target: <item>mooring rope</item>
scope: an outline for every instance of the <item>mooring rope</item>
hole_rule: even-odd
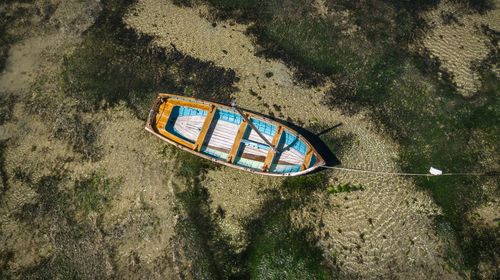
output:
[[[404,176],[420,176],[424,177],[447,176],[493,176],[495,177],[500,175],[500,173],[496,172],[486,173],[443,173],[438,175],[427,173],[415,173],[393,172],[379,171],[371,170],[367,170],[351,168],[338,167],[334,166],[320,166],[323,168],[338,170],[342,171],[353,172],[373,174],[391,175]]]

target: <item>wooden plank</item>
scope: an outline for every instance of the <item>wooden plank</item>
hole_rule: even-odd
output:
[[[248,124],[247,122],[243,121],[242,122],[239,128],[234,141],[230,152],[227,159],[227,162],[232,163],[233,163],[235,157],[237,152],[238,152],[241,142],[241,140],[247,128]]]
[[[160,106],[160,110],[158,114],[157,113],[156,127],[159,129],[164,129],[168,121],[168,119],[170,116],[171,111],[173,107],[171,104],[165,103]]]
[[[211,108],[209,107],[214,105],[201,104],[201,103],[187,101],[183,100],[173,99],[168,99],[167,104],[171,104],[173,106],[182,106],[186,107],[199,109],[207,111]]]
[[[312,157],[314,153],[310,146],[309,145],[304,159],[304,162],[301,167],[301,170],[304,170],[308,168],[311,162],[312,158]]]
[[[200,151],[202,146],[204,142],[208,131],[211,125],[216,112],[217,111],[215,106],[211,105],[208,113],[205,119],[195,145],[195,149],[196,151]]]
[[[194,149],[195,145],[195,144],[189,142],[169,132],[162,128],[163,129],[159,129],[159,133],[163,135],[173,141],[187,147],[187,148]]]
[[[269,150],[263,165],[263,171],[268,171],[268,170],[270,166],[271,165],[276,153],[276,151],[272,149],[269,149]],[[283,127],[280,125],[277,130],[274,136],[272,141],[272,145],[273,147],[277,147],[283,131]]]

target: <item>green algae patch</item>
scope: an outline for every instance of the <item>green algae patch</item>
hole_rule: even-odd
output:
[[[262,212],[246,225],[246,231],[249,236],[249,245],[243,252],[239,253],[228,244],[229,237],[225,236],[217,224],[214,209],[210,209],[209,202],[209,192],[200,184],[206,171],[217,166],[210,162],[183,151],[176,151],[175,156],[179,163],[177,170],[178,177],[184,178],[185,186],[177,185],[176,195],[187,215],[181,219],[177,225],[177,232],[183,239],[183,253],[198,264],[190,269],[193,276],[226,279],[277,279],[277,277],[286,277],[286,279],[328,279],[331,273],[327,267],[323,265],[323,260],[320,249],[315,247],[307,237],[307,231],[294,228],[291,223],[289,215],[291,210],[302,205],[307,198],[307,194],[327,184],[327,177],[322,172],[305,176],[288,178],[284,181],[280,191],[287,198],[282,201],[277,199],[278,191],[272,191],[267,194],[269,199],[262,208]],[[225,214],[218,212],[223,210],[216,209],[216,214],[220,216]]]
[[[105,265],[106,253],[100,242],[102,238],[100,230],[93,223],[89,222],[91,212],[95,213],[98,217],[102,216],[108,205],[109,198],[113,193],[112,189],[118,186],[119,180],[107,178],[103,172],[90,174],[75,181],[71,180],[67,175],[54,170],[54,175],[45,176],[36,181],[26,174],[17,174],[15,179],[27,182],[34,188],[37,195],[36,199],[32,202],[24,204],[14,215],[18,220],[34,231],[39,232],[50,232],[51,239],[49,256],[44,256],[41,261],[31,266],[22,269],[16,272],[17,276],[24,279],[47,279],[51,278],[80,279],[82,274],[87,277],[100,278],[105,277],[106,271]]]
[[[165,57],[159,52],[148,48],[148,40],[139,40],[133,33],[121,35],[132,37],[125,41],[119,40],[124,38],[117,38],[116,33],[121,31],[111,26],[104,25],[91,31],[85,36],[80,46],[69,56],[64,60],[64,91],[69,95],[82,101],[84,108],[90,110],[97,108],[103,104],[114,105],[121,101],[125,101],[128,106],[138,111],[146,110],[154,95],[153,93],[160,89],[171,90],[173,82],[171,76],[167,73],[168,65],[164,64]]]
[[[109,198],[112,194],[114,189],[118,188],[122,183],[122,179],[113,179],[105,177],[102,172],[98,173],[94,173],[75,182],[75,201],[78,209],[85,215],[91,212],[98,212],[103,210],[109,203]]]
[[[260,215],[248,224],[247,228],[250,235],[250,244],[245,254],[248,273],[251,279],[331,279],[333,274],[332,268],[326,266],[320,249],[316,247],[311,239],[307,229],[299,229],[293,226],[290,219],[290,212],[302,206],[307,200],[313,191],[326,186],[328,179],[324,173],[316,173],[305,176],[285,178],[279,191],[273,191],[269,193],[270,199],[264,206]]]
[[[253,238],[248,250],[248,264],[249,274],[251,279],[330,279],[331,272],[322,264],[323,258],[319,249],[313,246],[306,236],[305,232],[293,228],[289,220],[289,212],[278,206],[273,206],[273,209],[253,225]],[[273,204],[283,206],[282,202],[273,202]]]
[[[72,224],[76,223],[77,217],[81,216],[85,217],[91,212],[101,213],[106,209],[109,199],[114,194],[113,190],[117,188],[121,185],[122,179],[107,178],[104,172],[90,174],[79,179],[73,182],[69,179],[67,174],[59,174],[55,171],[53,175],[43,177],[34,183],[29,175],[17,172],[14,179],[23,181],[30,184],[34,189],[38,196],[34,202],[27,203],[22,206],[19,212],[15,214],[20,221],[36,226],[36,221],[41,218],[54,218],[67,220]]]

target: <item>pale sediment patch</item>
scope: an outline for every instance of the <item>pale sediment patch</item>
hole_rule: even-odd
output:
[[[316,11],[316,12],[320,17],[325,18],[329,13],[328,7],[325,0],[314,0],[313,2],[312,0],[312,5]]]
[[[498,45],[494,46],[482,29],[482,25],[498,32],[500,29],[500,2],[496,1],[496,8],[483,14],[468,12],[461,4],[450,1],[442,1],[438,7],[427,12],[423,16],[431,28],[422,42],[423,46],[430,51],[431,55],[439,58],[445,71],[449,72],[460,93],[467,97],[474,95],[481,86],[480,74],[474,68],[474,63],[481,63],[494,48],[498,48]],[[498,68],[493,69],[498,77],[500,73]]]
[[[214,62],[217,66],[233,69],[240,79],[235,85],[240,89],[232,96],[241,106],[253,110],[278,116],[309,125],[332,126],[340,122],[344,124],[337,129],[339,134],[355,135],[354,145],[345,151],[340,159],[345,166],[375,170],[398,171],[398,146],[386,136],[379,133],[363,113],[350,117],[342,115],[340,111],[330,109],[322,103],[325,93],[332,85],[328,83],[325,87],[311,88],[298,84],[293,78],[293,71],[280,61],[266,59],[255,55],[256,47],[254,41],[246,33],[248,26],[225,21],[214,24],[206,18],[207,7],[199,6],[192,8],[176,6],[169,1],[143,0],[138,2],[125,18],[127,24],[141,33],[154,36],[154,43],[169,50],[173,46],[181,52],[199,59]],[[376,177],[328,170],[331,182],[350,182],[365,185],[365,190],[348,195],[358,197],[345,201],[342,196],[330,196],[325,194],[325,190],[317,190],[311,203],[293,214],[295,224],[300,227],[312,226],[327,259],[333,262],[335,258],[342,259],[341,268],[364,277],[382,277],[390,273],[415,276],[422,279],[438,275],[455,275],[444,270],[441,242],[432,229],[432,216],[438,210],[428,195],[417,191],[411,180],[398,178]],[[222,229],[229,234],[237,247],[245,243],[245,234],[242,230],[242,222],[253,216],[266,201],[266,197],[258,194],[263,186],[274,187],[278,182],[262,176],[256,176],[226,168],[209,171],[203,184],[208,187],[212,207],[222,206],[225,211],[226,220],[222,224]],[[359,234],[368,231],[360,253],[354,253],[352,247],[361,242]],[[354,260],[355,256],[362,257],[364,250],[369,251],[368,256],[361,261]],[[325,217],[319,222],[321,217],[309,212],[310,207],[317,208],[313,211]],[[380,266],[378,256],[384,259],[387,266]],[[366,220],[371,217],[374,225],[367,225]],[[338,253],[334,257],[331,253],[332,245]],[[346,228],[343,232],[333,233],[339,228]],[[334,200],[339,206],[331,207]],[[387,238],[379,238],[386,233]],[[408,269],[408,263],[414,264]]]

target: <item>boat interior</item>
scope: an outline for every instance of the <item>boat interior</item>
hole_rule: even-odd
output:
[[[188,101],[180,99],[170,98],[160,105],[156,118],[156,126],[159,132],[173,141],[211,158],[254,170],[271,173],[293,173],[308,169],[314,165],[318,159],[313,148],[292,130],[275,122],[271,122],[257,116],[247,114],[246,116],[260,132],[277,150],[272,149],[244,119],[238,112],[225,107]]]

